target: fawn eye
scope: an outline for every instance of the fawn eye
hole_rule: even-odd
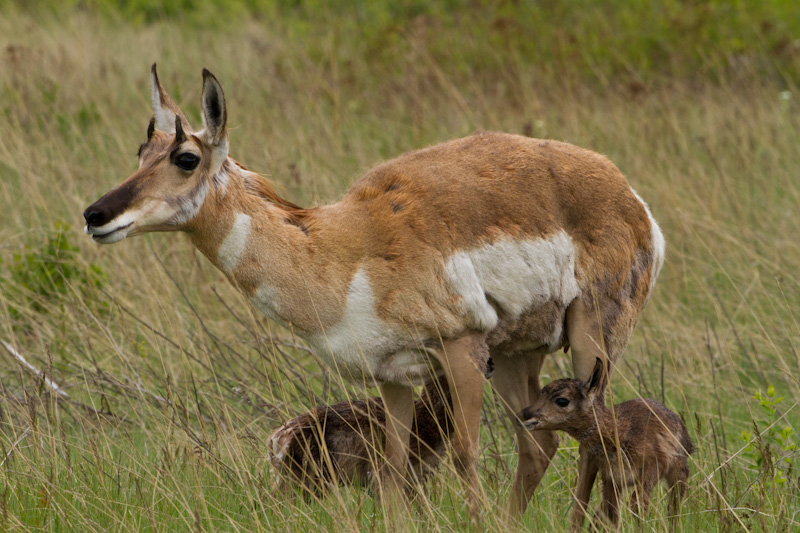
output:
[[[184,152],[176,157],[174,162],[176,166],[183,170],[188,171],[194,170],[198,165],[201,159],[196,155],[190,152]]]
[[[555,404],[559,407],[565,407],[569,405],[570,401],[569,399],[565,398],[559,398],[555,400]]]

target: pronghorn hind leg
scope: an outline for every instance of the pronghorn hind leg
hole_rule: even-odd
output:
[[[401,507],[405,507],[407,502],[404,487],[409,450],[409,440],[414,411],[414,390],[412,386],[392,383],[385,383],[380,386],[381,396],[384,402],[386,426],[384,450],[385,461],[378,479],[378,488],[384,511],[392,514]]]
[[[575,378],[585,381],[590,379],[597,360],[602,360],[606,371],[610,372],[611,368],[608,362],[614,363],[626,345],[638,311],[633,306],[627,306],[623,312],[615,311],[620,308],[603,295],[587,294],[576,298],[566,310],[566,328],[569,345],[572,352],[573,373]],[[576,500],[572,518],[572,526],[579,529],[585,514],[585,507],[597,473],[597,466],[590,464],[589,453],[581,447],[575,493]],[[606,375],[600,389],[604,391],[609,379]],[[616,513],[616,508],[612,509],[605,505],[606,513]],[[612,488],[604,488],[604,499]],[[614,311],[617,316],[610,316]]]
[[[606,351],[607,333],[602,330],[601,323],[602,310],[589,303],[592,295],[577,297],[568,307],[566,313],[566,326],[569,345],[572,352],[573,378],[586,381],[591,377],[597,358],[601,359],[605,364],[608,359]]]
[[[558,446],[558,439],[555,432],[547,431],[531,432],[515,423],[515,429],[518,445],[519,460],[515,477],[512,487],[508,510],[509,517],[515,519],[523,514],[534,491],[540,482]],[[495,372],[492,378],[493,387],[499,396],[512,420],[516,421],[518,413],[537,399],[540,393],[539,374],[545,355],[527,355],[509,356],[501,354],[493,358],[495,365]]]
[[[479,431],[486,363],[488,359],[488,349],[483,335],[470,335],[444,342],[440,362],[446,375],[451,393],[454,433],[452,450],[454,463],[467,489],[467,503],[470,517],[474,522],[479,519],[482,496],[481,487],[477,469],[479,452]]]
[[[572,301],[567,309],[565,318],[567,341],[572,351],[574,378],[587,381],[592,373],[597,358],[602,360],[608,373],[612,370],[612,366],[619,358],[626,347],[633,329],[645,304],[647,292],[646,278],[640,276],[635,288],[616,292],[605,292],[599,289],[589,289]],[[630,277],[635,277],[632,270]]]

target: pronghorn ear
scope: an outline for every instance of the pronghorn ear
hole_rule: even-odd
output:
[[[205,139],[211,146],[222,146],[226,144],[227,138],[227,131],[226,127],[227,117],[225,99],[221,85],[211,72],[204,68],[203,73],[202,115],[205,131]]]
[[[175,133],[175,117],[178,116],[187,129],[192,130],[188,122],[182,112],[167,93],[161,85],[156,70],[156,64],[154,63],[151,68],[151,92],[155,123],[155,129],[170,134]]]
[[[586,391],[588,396],[593,397],[602,392],[605,387],[608,377],[606,369],[602,359],[598,357],[596,360],[592,374],[586,385]]]

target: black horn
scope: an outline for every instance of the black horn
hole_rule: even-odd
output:
[[[180,143],[185,142],[186,138],[183,130],[182,123],[180,116],[176,114],[175,119],[175,142]]]

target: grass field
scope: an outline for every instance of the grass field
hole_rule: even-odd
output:
[[[385,158],[485,128],[563,140],[607,154],[649,204],[667,239],[667,260],[655,292],[612,379],[614,402],[642,395],[659,399],[685,418],[696,444],[689,492],[679,523],[680,530],[789,531],[800,529],[800,407],[800,181],[800,87],[800,14],[791,2],[669,2],[646,14],[635,2],[621,2],[619,11],[593,9],[590,2],[490,6],[488,2],[400,3],[370,2],[352,10],[309,0],[288,4],[242,0],[216,9],[211,2],[184,0],[176,12],[155,1],[55,3],[35,9],[0,0],[0,338],[26,358],[33,371],[0,345],[0,529],[75,530],[387,530],[380,508],[367,491],[343,487],[320,501],[281,501],[273,490],[276,478],[267,460],[266,437],[274,426],[316,404],[378,393],[350,387],[322,368],[300,340],[258,315],[181,235],[155,234],[100,248],[82,234],[82,209],[135,170],[135,154],[150,121],[149,65],[157,60],[162,82],[197,125],[202,69],[208,66],[226,88],[232,156],[278,183],[282,195],[304,206],[335,201],[360,173]],[[508,529],[493,507],[505,505],[514,470],[515,452],[509,422],[487,386],[480,469],[489,500],[483,529]],[[565,439],[521,526],[559,531],[568,521],[577,454],[575,443]],[[403,524],[411,530],[469,529],[457,476],[445,466]],[[660,490],[643,522],[623,512],[623,531],[666,529],[666,494]],[[569,375],[568,359],[557,353],[544,366],[546,379]]]

